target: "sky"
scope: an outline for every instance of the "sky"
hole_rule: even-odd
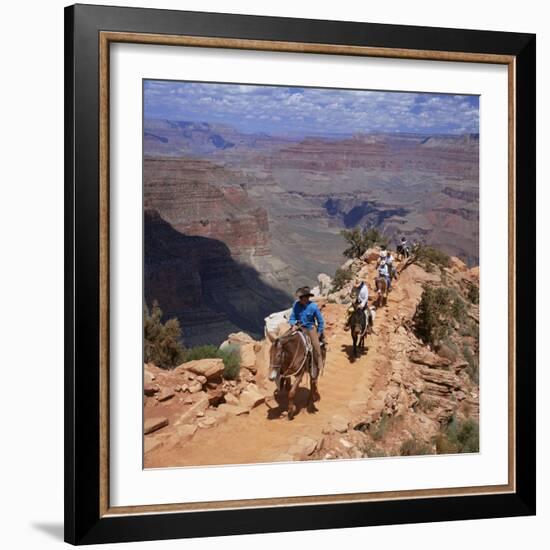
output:
[[[395,133],[448,134],[479,133],[479,96],[338,89],[206,83],[172,81],[144,80],[144,115],[146,119],[161,119],[228,124],[243,133],[256,133],[263,132],[273,135],[320,135],[370,133]]]

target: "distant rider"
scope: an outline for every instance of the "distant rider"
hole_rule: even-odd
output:
[[[406,237],[402,236],[400,244],[398,247],[398,253],[406,258],[408,258],[410,254],[410,251],[408,243]]]
[[[319,371],[322,366],[322,358],[320,346],[320,341],[324,341],[324,329],[325,323],[323,317],[317,304],[309,299],[314,296],[311,292],[308,286],[298,289],[296,294],[297,298],[292,307],[289,323],[293,331],[299,330],[299,328],[306,330],[310,338],[312,346],[312,368],[311,375],[313,379],[317,378]]]

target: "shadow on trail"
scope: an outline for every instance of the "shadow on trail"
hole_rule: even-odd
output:
[[[274,394],[274,398],[277,403],[277,407],[270,407],[267,414],[268,421],[282,418],[283,414],[288,412],[288,394],[286,390]],[[308,413],[314,413],[318,411],[314,404],[310,404],[308,408],[308,401],[310,392],[309,387],[298,387],[294,401],[296,408],[295,417],[299,415],[303,409],[306,409]]]
[[[353,363],[362,357],[367,355],[369,349],[365,341],[365,347],[363,351],[358,347],[357,353],[357,357],[354,356],[353,351],[353,344],[341,344],[341,351],[346,354],[350,363]]]

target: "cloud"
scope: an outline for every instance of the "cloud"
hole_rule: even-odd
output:
[[[144,86],[145,118],[157,118],[225,123],[234,126],[240,131],[251,132],[261,131],[275,134],[294,133],[308,134],[374,132],[459,133],[469,132],[477,133],[479,125],[479,100],[478,96],[400,92],[246,85],[146,80]]]

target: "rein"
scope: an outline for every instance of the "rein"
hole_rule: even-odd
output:
[[[307,341],[305,335],[301,331],[297,331],[300,336],[305,349],[304,356],[300,365],[296,370],[292,370],[296,361],[296,357],[294,357],[291,364],[288,368],[284,375],[279,371],[278,377],[285,379],[292,376],[296,376],[300,374],[304,367],[310,351],[311,351],[311,346],[308,346]],[[291,334],[282,336],[279,341],[280,343],[283,339],[288,340],[292,337],[294,337],[296,333]],[[281,369],[281,364],[276,365],[272,365],[272,369]]]

